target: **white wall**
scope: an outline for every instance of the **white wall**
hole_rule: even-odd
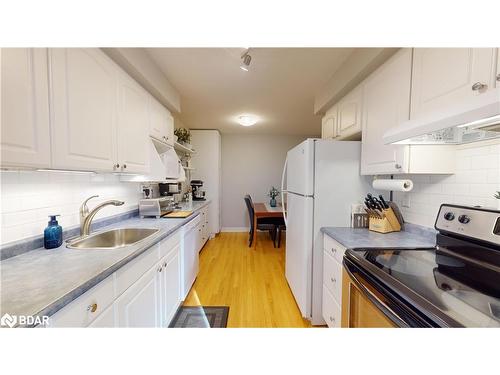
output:
[[[222,230],[235,230],[249,227],[248,212],[243,199],[246,193],[250,194],[254,202],[265,202],[269,200],[267,193],[273,185],[280,190],[282,170],[287,151],[305,139],[304,137],[292,136],[240,135],[231,134],[222,134]]]
[[[478,205],[500,209],[500,201],[493,197],[495,191],[500,190],[500,141],[494,141],[458,146],[456,162],[456,173],[452,175],[412,175],[408,177],[414,181],[414,189],[409,193],[395,193],[394,198],[396,202],[402,209],[405,220],[412,223],[433,227],[437,213],[441,203],[450,203],[464,205]],[[404,207],[405,197],[409,198],[410,208]]]
[[[47,224],[49,214],[60,214],[59,223],[65,229],[79,224],[79,208],[84,199],[92,195],[101,195],[88,203],[90,209],[102,201],[110,199],[117,199],[125,201],[124,205],[118,207],[114,206],[106,207],[96,215],[96,219],[121,213],[137,208],[138,200],[142,197],[139,183],[127,182],[120,182],[118,176],[110,174],[81,174],[27,171],[1,171],[1,205],[0,210],[1,224],[1,233],[0,244],[35,236],[43,235],[43,231]]]

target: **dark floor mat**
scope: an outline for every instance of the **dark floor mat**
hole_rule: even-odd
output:
[[[226,328],[229,311],[229,306],[181,306],[174,317],[169,326],[169,328]]]

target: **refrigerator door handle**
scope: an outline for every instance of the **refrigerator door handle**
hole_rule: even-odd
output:
[[[285,201],[284,197],[286,190],[284,190],[285,176],[287,167],[288,155],[285,160],[285,161],[282,174],[281,187],[281,198],[283,215],[285,226],[288,226],[285,208]]]

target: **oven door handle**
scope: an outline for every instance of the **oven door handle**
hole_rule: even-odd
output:
[[[381,300],[360,281],[349,268],[349,265],[344,262],[344,268],[348,275],[351,280],[355,285],[363,294],[367,298],[392,321],[400,327],[409,327],[408,323],[407,323],[395,312]]]

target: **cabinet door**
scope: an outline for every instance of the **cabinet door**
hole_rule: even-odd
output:
[[[2,166],[50,167],[50,143],[48,87],[47,49],[5,48],[0,51],[1,57],[1,162]]]
[[[176,244],[169,254],[162,259],[161,264],[162,271],[160,275],[161,281],[161,294],[160,296],[161,312],[160,325],[167,328],[181,302],[181,273],[180,250],[180,244]]]
[[[345,138],[361,132],[362,99],[362,87],[357,87],[343,98],[338,104],[338,127],[339,137]]]
[[[145,90],[134,81],[123,74],[120,74],[118,87],[119,87],[118,122],[116,131],[118,151],[118,163],[121,172],[140,173],[144,173],[148,171],[149,149],[148,138],[149,128],[149,119],[148,115],[149,97]]]
[[[116,163],[115,131],[116,126],[117,78],[117,68],[111,60],[98,49],[72,49],[53,49],[49,50],[52,87],[52,109],[53,113],[52,140],[52,163],[54,168],[103,171],[113,171]]]
[[[337,137],[337,127],[338,117],[337,106],[334,106],[326,113],[322,120],[322,139],[329,139]]]
[[[159,267],[155,266],[148,271],[122,294],[115,302],[115,306],[117,319],[117,327],[158,327],[161,309],[159,304],[160,298],[160,277]]]
[[[168,110],[164,106],[151,96],[150,97],[150,136],[161,141],[173,146],[174,142],[173,130],[173,118]]]
[[[386,174],[405,173],[408,169],[408,147],[400,145],[385,145],[383,141],[383,134],[390,128],[398,125],[409,118],[411,69],[412,49],[402,49],[371,75],[366,81],[364,85],[362,125],[362,157],[361,174]]]
[[[415,48],[413,60],[412,88],[411,101],[411,119],[431,114],[444,108],[455,106],[462,101],[474,95],[479,95],[488,89],[494,87],[493,65],[495,60],[495,49],[491,48]],[[486,85],[483,89],[474,89],[473,85],[477,83]]]

